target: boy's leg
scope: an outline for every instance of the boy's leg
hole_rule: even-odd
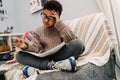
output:
[[[81,54],[84,52],[85,48],[83,44],[82,44],[80,40],[77,39],[73,40],[68,43],[56,53],[54,55],[48,56],[48,57],[55,62],[52,63],[51,61],[52,65],[50,65],[51,70],[53,68],[54,70],[54,68],[62,70],[74,72],[78,70],[77,69],[75,58],[76,60],[80,55]]]
[[[16,57],[19,63],[20,62],[22,64],[31,66],[42,70],[46,70],[50,68],[48,68],[49,66],[48,62],[49,63],[51,63],[50,60],[57,61],[58,61],[59,64],[59,61],[63,60],[63,62],[66,58],[69,64],[70,58],[69,57],[73,56],[77,59],[78,58],[80,54],[82,54],[84,50],[84,46],[83,45],[80,41],[81,40],[76,40],[78,39],[74,40],[73,40],[66,44],[63,48],[53,55],[43,58],[41,58],[37,56],[35,56],[26,52],[20,51],[16,56]],[[74,62],[74,61],[75,60],[71,61]],[[56,61],[55,63],[57,63]],[[53,65],[54,67],[54,64]]]
[[[52,59],[50,60],[46,58],[41,58],[37,56],[31,54],[23,51],[19,51],[19,53],[17,53],[16,58],[17,59],[19,63],[30,66],[36,68],[40,69],[41,70],[46,70],[57,69],[61,70],[72,71],[73,72],[77,70],[76,67],[75,58],[73,57],[68,58],[68,59],[57,61],[52,61]]]
[[[77,39],[73,40],[68,43],[65,43],[67,44],[56,53],[50,56],[49,57],[49,58],[54,60],[57,61],[66,59],[72,56],[74,56],[76,60],[83,52],[84,52],[85,48],[81,41]]]
[[[47,68],[48,70],[52,70],[57,69],[57,70],[66,71],[73,72],[77,71],[77,69],[76,62],[74,57],[70,57],[70,58],[63,60],[55,62],[56,61],[52,61],[48,63]],[[25,66],[23,69],[23,73],[26,78],[34,74],[35,73],[36,73],[40,74],[38,69],[33,68],[35,67]]]
[[[29,66],[37,68],[43,70],[47,70],[47,68],[48,70],[47,65],[49,61],[48,59],[42,58],[39,57],[31,54],[23,51],[19,51],[16,55],[16,59],[17,59],[19,63],[26,65],[30,65]]]

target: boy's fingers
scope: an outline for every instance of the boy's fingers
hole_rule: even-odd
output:
[[[17,42],[21,42],[23,41],[19,38],[15,38],[14,40],[15,44]]]

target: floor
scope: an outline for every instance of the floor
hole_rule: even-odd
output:
[[[119,63],[117,59],[117,64],[119,65],[115,67],[116,74],[117,78],[117,80],[120,80],[120,61]]]

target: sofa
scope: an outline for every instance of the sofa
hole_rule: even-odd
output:
[[[79,57],[77,61],[78,69],[78,71],[74,73],[66,72],[62,72],[60,71],[48,73],[40,74],[37,76],[36,80],[113,80],[115,71],[114,68],[115,70],[114,58],[111,56],[114,54],[113,50],[115,46],[115,37],[112,32],[111,28],[108,23],[108,22],[105,17],[103,13],[99,12],[100,13],[97,13],[86,16],[71,20],[67,21],[65,21],[65,24],[69,25],[71,29],[75,34],[84,44],[86,48],[84,53],[80,56]]]
[[[22,65],[18,63],[13,67],[7,70],[6,73],[6,79],[9,80],[113,80],[114,77],[113,76],[115,70],[114,65],[114,59],[110,56],[115,53],[113,51],[115,44],[115,39],[110,26],[109,26],[108,22],[105,17],[103,13],[99,12],[100,13],[96,13],[89,15],[81,17],[72,20],[68,20],[62,21],[67,25],[68,25],[75,34],[84,44],[86,48],[83,54],[79,56],[78,60],[77,61],[78,71],[76,72],[67,72],[56,70],[39,70],[39,73],[35,73],[31,76],[30,77],[25,79],[23,74],[22,72],[24,65]]]

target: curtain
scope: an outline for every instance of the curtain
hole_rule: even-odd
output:
[[[100,9],[105,15],[108,20],[108,21],[112,28],[113,32],[115,35],[116,40],[117,44],[116,49],[115,47],[116,51],[116,54],[115,52],[116,57],[116,61],[120,66],[120,0],[96,0],[98,5]],[[116,72],[117,74],[115,75],[119,75],[118,70],[117,69]]]

